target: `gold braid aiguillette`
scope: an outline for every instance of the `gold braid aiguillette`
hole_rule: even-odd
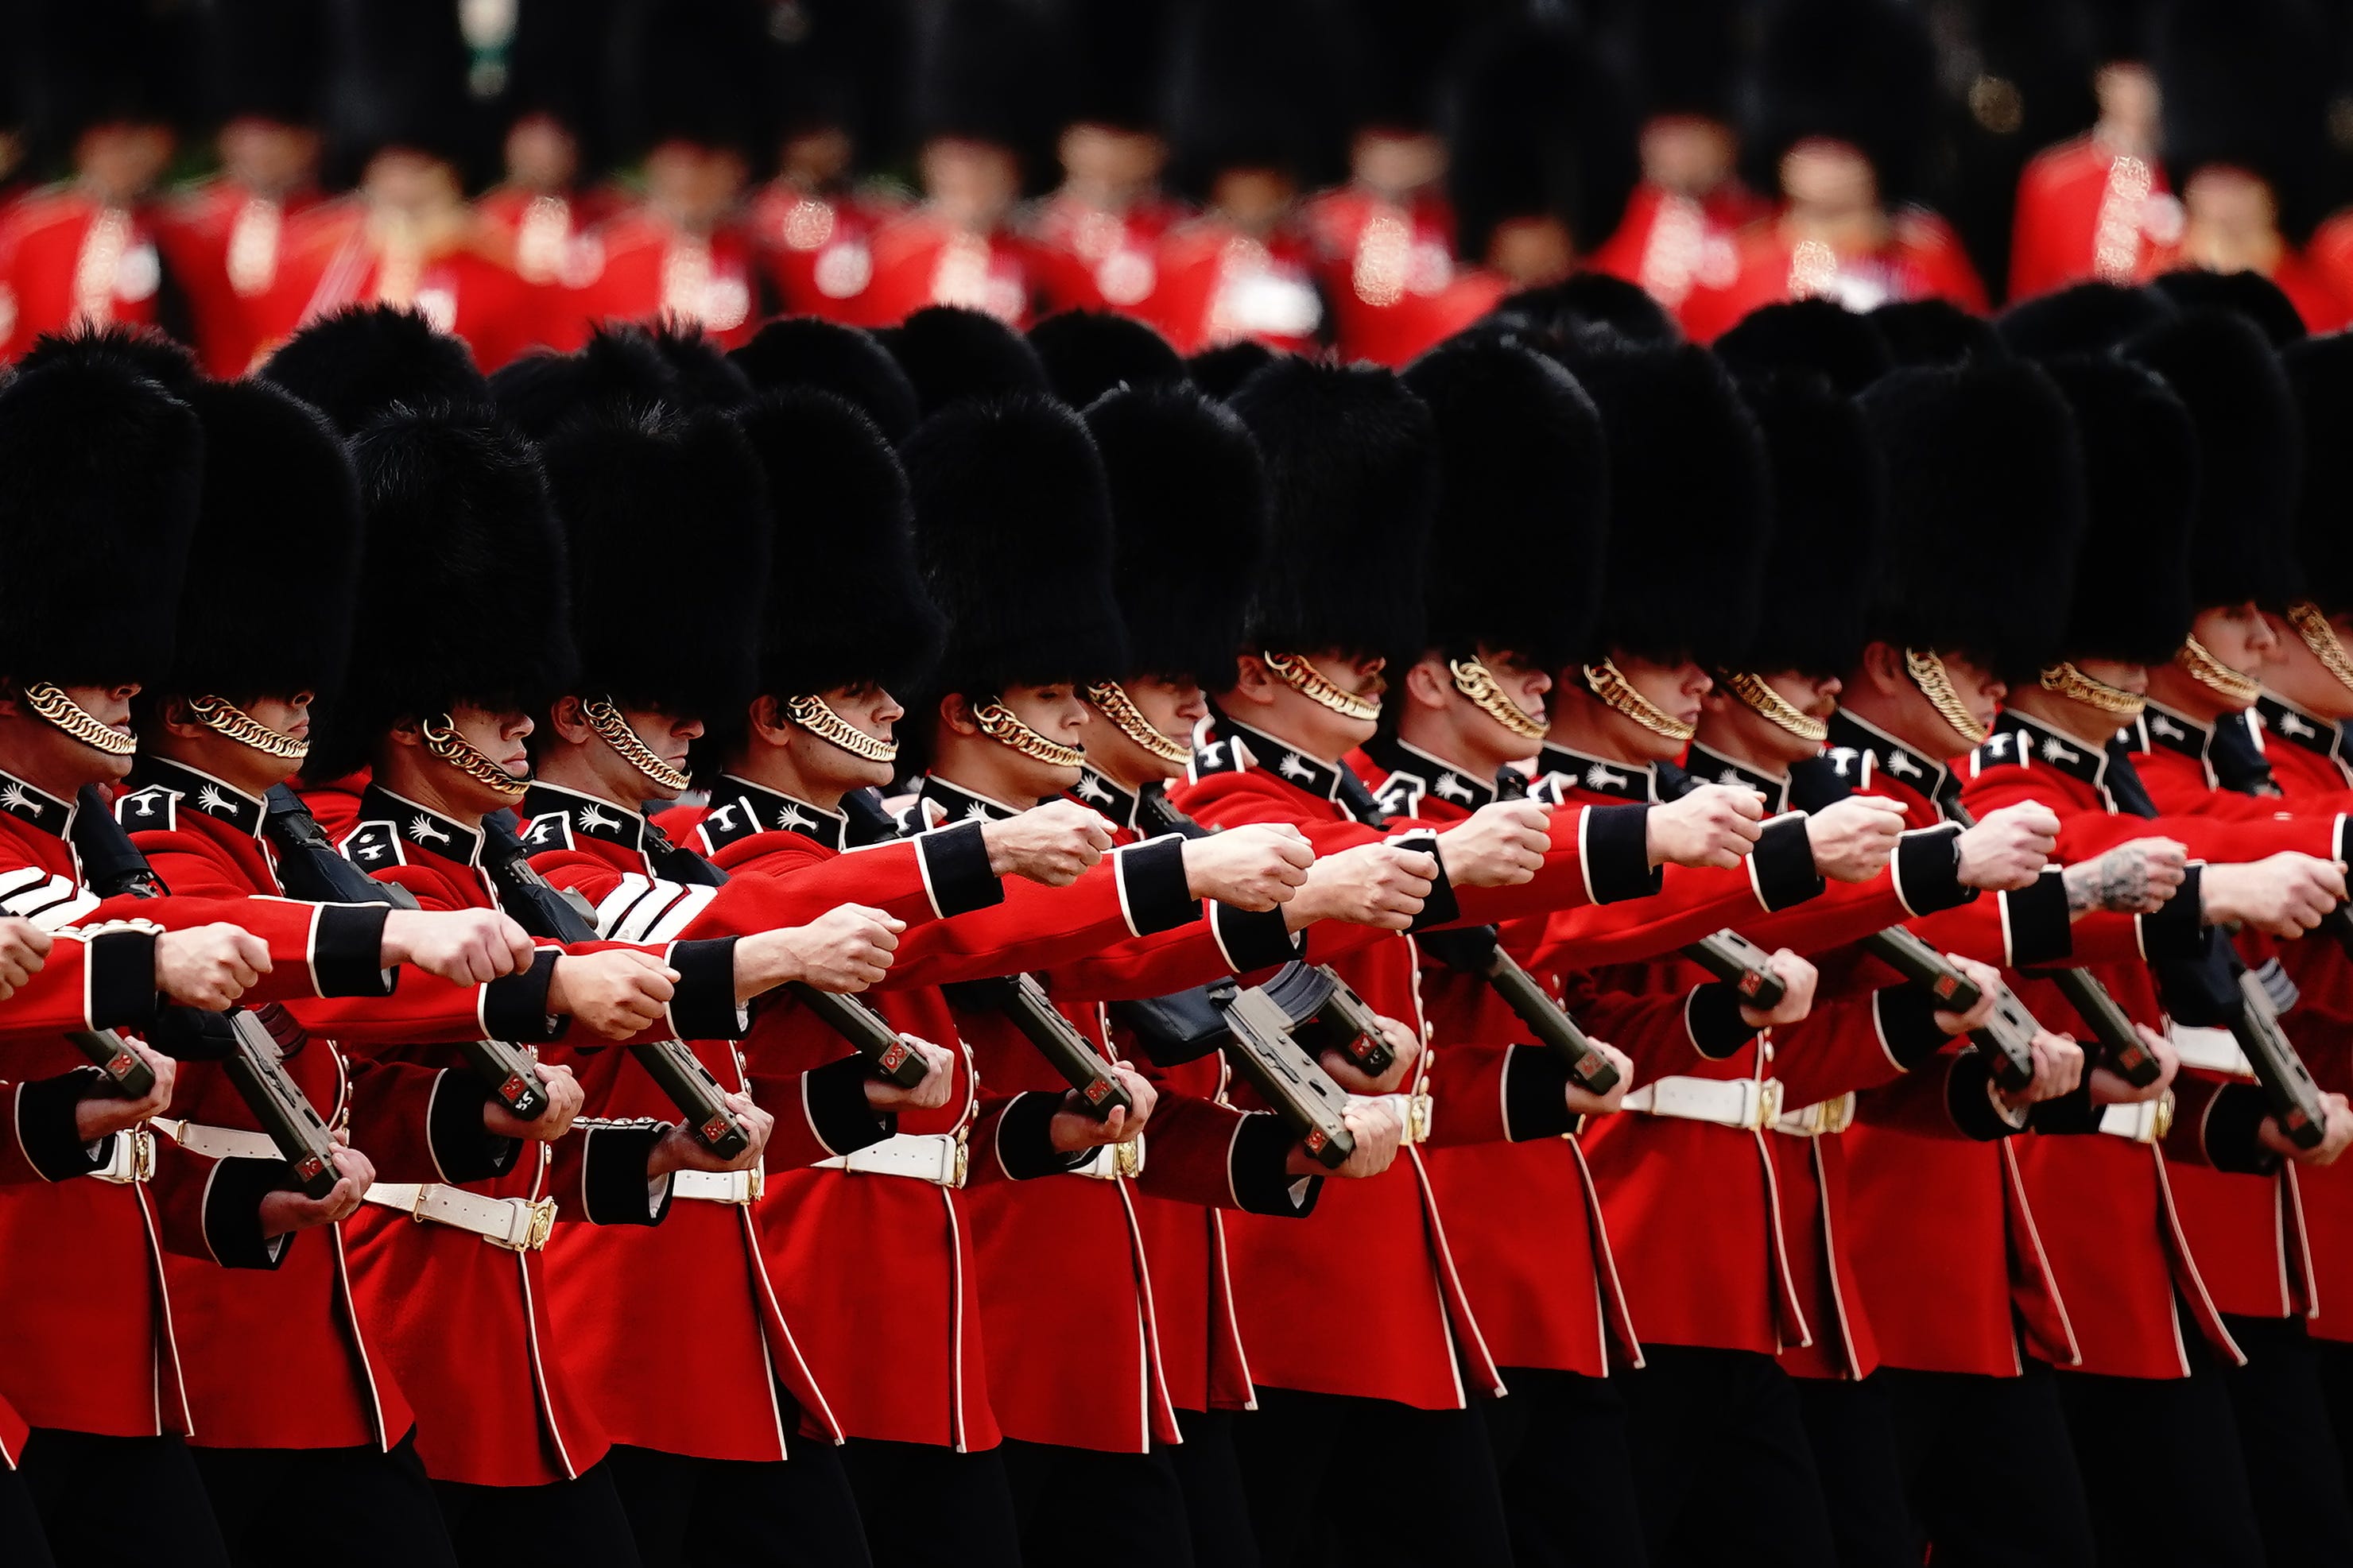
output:
[[[1084,751],[1054,741],[1027,725],[997,699],[973,709],[973,718],[984,733],[1024,755],[1050,766],[1074,769],[1084,763]]]
[[[1379,704],[1345,691],[1321,674],[1304,656],[1262,652],[1260,658],[1269,669],[1292,688],[1339,715],[1361,722],[1378,719]]]
[[[307,756],[309,742],[269,728],[238,708],[220,698],[209,696],[189,700],[186,706],[191,716],[223,736],[274,758],[300,764]]]
[[[897,742],[873,736],[849,723],[819,696],[803,695],[787,699],[785,711],[791,721],[832,744],[864,760],[884,763],[893,762],[898,754]]]
[[[74,701],[62,689],[49,682],[26,682],[21,691],[31,711],[79,742],[112,757],[134,753],[137,744],[135,736],[124,734],[101,721]]]
[[[1166,735],[1152,724],[1117,682],[1091,684],[1084,689],[1084,695],[1123,734],[1150,754],[1165,762],[1180,764],[1190,758],[1189,744]]]
[[[426,750],[433,756],[497,793],[519,799],[528,789],[528,779],[512,775],[457,731],[452,720],[445,713],[439,725],[421,723],[419,732]]]
[[[1990,732],[1988,726],[1979,722],[1960,699],[1940,658],[1933,651],[1906,648],[1905,655],[1908,673],[1917,688],[1970,749],[1983,743]]]
[[[583,713],[599,737],[624,760],[663,790],[684,791],[691,781],[686,773],[670,764],[648,747],[608,698],[582,701]]]
[[[2146,705],[2146,697],[2112,685],[2087,675],[2071,661],[2063,661],[2042,670],[2039,682],[2044,689],[2127,721],[2139,716]]]
[[[1750,672],[1735,672],[1720,676],[1724,688],[1762,717],[1800,740],[1818,743],[1827,739],[1829,728],[1826,721],[1810,716],[1794,705],[1761,677]]]
[[[1522,740],[1541,741],[1548,731],[1544,717],[1530,714],[1506,694],[1481,658],[1450,659],[1449,666],[1456,689],[1479,709]]]
[[[1671,740],[1686,742],[1695,734],[1695,726],[1682,721],[1655,705],[1628,681],[1612,661],[1606,658],[1599,663],[1583,666],[1582,675],[1588,689],[1598,700],[1641,726]]]

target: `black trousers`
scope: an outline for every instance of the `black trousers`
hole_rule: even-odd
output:
[[[1645,1348],[1646,1368],[1614,1372],[1610,1381],[1623,1390],[1639,1513],[1652,1564],[1788,1564],[1792,1568],[1816,1568],[1836,1558],[1822,1489],[1791,1379],[1770,1356],[1752,1352],[1668,1345]]]
[[[1641,1568],[1647,1559],[1636,1496],[1622,1392],[1608,1381],[1554,1369],[1504,1368],[1508,1396],[1479,1403],[1504,1495],[1512,1546],[1519,1568]]]
[[[2353,1503],[2348,1503],[2342,1456],[2323,1394],[2318,1357],[2302,1319],[2253,1319],[2232,1316],[2225,1324],[2249,1360],[2243,1368],[2217,1364],[2236,1417],[2251,1499],[2270,1568],[2353,1563]]]
[[[1326,1564],[1511,1568],[1512,1556],[1500,1489],[1481,1417],[1472,1410],[1423,1410],[1383,1400],[1261,1387],[1259,1410],[1235,1422],[1235,1444],[1262,1560],[1280,1568],[1321,1568]]]
[[[450,1537],[463,1568],[640,1568],[628,1518],[617,1491],[608,1465],[601,1461],[573,1480],[532,1487],[491,1487],[445,1481],[434,1481]]]
[[[773,1564],[777,1568],[865,1568],[871,1562],[856,1502],[835,1447],[820,1439],[801,1438],[783,1461],[733,1461],[695,1458],[625,1446],[614,1446],[606,1459],[645,1568],[694,1568],[698,1565]]]
[[[2353,1343],[2316,1340],[2312,1342],[2322,1394],[2336,1440],[2343,1483],[2349,1493],[2353,1493]]]
[[[1938,1568],[2078,1568],[2094,1561],[2091,1523],[2055,1381],[2049,1367],[2029,1359],[2021,1376],[2007,1378],[1882,1368],[1862,1382],[1796,1379],[1831,1515],[1841,1568],[1916,1568],[1931,1544]]]
[[[175,1436],[126,1438],[42,1428],[34,1431],[26,1447],[19,1473],[42,1521],[52,1552],[62,1568],[148,1568],[165,1562],[176,1568],[228,1568],[230,1562],[200,1477],[183,1441]]]
[[[57,1568],[33,1497],[20,1474],[13,1468],[0,1462],[0,1562],[33,1568]]]
[[[868,1545],[876,1568],[1022,1568],[1018,1527],[1000,1449],[962,1454],[943,1447],[850,1437],[840,1453],[865,1525]]]
[[[1250,1419],[1250,1414],[1232,1411],[1197,1412],[1179,1410],[1176,1416],[1184,1441],[1171,1451],[1171,1458],[1184,1495],[1195,1561],[1202,1568],[1260,1568],[1261,1561],[1251,1523],[1234,1435],[1236,1422]]]
[[[1103,1559],[1106,1521],[1118,1520],[1118,1562],[1142,1568],[1193,1568],[1195,1558],[1184,1492],[1169,1447],[1155,1443],[1147,1454],[1117,1453],[1008,1439],[999,1450],[1015,1506],[1025,1568],[1090,1568]]]
[[[438,1499],[408,1437],[386,1454],[372,1446],[320,1449],[189,1449],[237,1568],[309,1568],[326,1553],[360,1568],[455,1568],[459,1561],[447,1531]]]
[[[2235,1411],[2224,1380],[2193,1323],[2182,1313],[2179,1332],[2193,1375],[2176,1379],[2136,1379],[2061,1372],[2056,1378],[2082,1475],[2102,1563],[2140,1568],[2263,1568],[2264,1554],[2241,1455]]]

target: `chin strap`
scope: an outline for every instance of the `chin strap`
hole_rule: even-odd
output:
[[[1472,703],[1521,740],[1542,741],[1549,731],[1542,715],[1531,715],[1505,693],[1483,661],[1476,658],[1448,661],[1455,689]]]
[[[582,701],[583,713],[596,734],[618,755],[662,790],[684,791],[691,782],[690,776],[652,752],[627,721],[609,698]]]
[[[190,716],[219,734],[275,759],[300,764],[308,755],[309,742],[268,728],[238,708],[222,699],[208,696],[188,700],[186,706]]]
[[[1261,652],[1261,658],[1269,669],[1294,689],[1334,712],[1356,721],[1377,721],[1379,704],[1346,692],[1330,681],[1303,656]]]
[[[784,707],[787,719],[823,740],[861,759],[881,763],[893,762],[899,752],[896,741],[875,737],[849,723],[821,698],[813,694],[788,698]]]
[[[1609,658],[1582,667],[1583,679],[1594,697],[1623,716],[1644,728],[1671,740],[1686,742],[1695,735],[1695,726],[1683,722],[1662,710],[1634,688]]]
[[[1153,725],[1118,683],[1095,683],[1084,688],[1085,698],[1124,735],[1150,755],[1165,762],[1179,764],[1189,760],[1190,749],[1187,742],[1172,738]]]
[[[2287,607],[2286,616],[2308,647],[2338,681],[2353,689],[2353,655],[2349,655],[2326,616],[2316,605],[2308,601],[2299,601]]]
[[[986,735],[1029,758],[1057,768],[1076,768],[1084,763],[1084,752],[1081,748],[1060,744],[1027,725],[998,700],[994,699],[972,710],[974,720]]]
[[[2176,655],[2176,661],[2184,671],[2238,708],[2251,705],[2261,695],[2261,681],[2219,660],[2192,636]]]
[[[455,731],[454,721],[445,713],[439,725],[423,723],[418,729],[425,749],[434,757],[501,795],[519,800],[528,789],[528,776],[517,779]]]
[[[70,699],[62,689],[49,682],[29,682],[21,687],[22,694],[33,712],[75,740],[111,757],[134,753],[137,744],[135,735],[127,735],[104,723]]]
[[[1813,717],[1798,709],[1760,676],[1747,672],[1734,672],[1718,676],[1724,688],[1762,717],[1799,739],[1818,743],[1828,738],[1829,727],[1826,721]]]
[[[2138,717],[2146,706],[2146,697],[2089,677],[2071,661],[2063,661],[2042,670],[2039,682],[2045,689],[2128,721]]]
[[[1916,687],[1970,750],[1984,742],[1989,733],[1989,728],[1978,721],[1959,697],[1940,658],[1934,651],[1906,648],[1905,654],[1907,671]]]

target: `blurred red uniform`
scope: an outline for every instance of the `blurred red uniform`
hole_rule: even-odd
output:
[[[1035,254],[1041,313],[1074,309],[1118,310],[1149,318],[1161,281],[1158,255],[1162,240],[1187,216],[1182,205],[1160,197],[1141,202],[1124,213],[1108,212],[1058,191],[1038,205],[1027,227]]]
[[[366,210],[360,203],[336,202],[316,207],[290,223],[280,277],[298,324],[353,303],[383,302],[415,305],[437,329],[465,339],[484,373],[495,370],[534,344],[545,341],[545,301],[539,292],[471,239],[430,255],[392,247],[369,232]]]
[[[1262,238],[1218,216],[1206,215],[1167,230],[1160,240],[1156,260],[1159,285],[1134,313],[1154,324],[1181,353],[1188,354],[1243,339],[1253,339],[1285,352],[1313,352],[1326,312],[1314,280],[1313,248],[1303,234],[1287,226]]]
[[[1679,315],[1694,289],[1729,287],[1738,272],[1740,230],[1770,216],[1772,205],[1736,182],[1726,182],[1705,197],[1694,199],[1647,181],[1638,186],[1617,229],[1588,259],[1589,268],[1639,284],[1671,312]]]
[[[875,279],[874,233],[893,216],[889,206],[853,196],[821,195],[779,179],[762,188],[754,199],[749,223],[768,280],[786,313],[813,315],[849,325],[871,326],[887,324],[874,315],[870,291]]]
[[[776,311],[757,260],[751,231],[741,224],[724,224],[706,237],[688,233],[645,209],[626,212],[588,237],[586,246],[602,251],[596,269],[557,295],[551,310],[550,342],[565,351],[579,345],[595,321],[670,316],[698,323],[711,338],[730,350],[747,342],[760,321]]]
[[[1489,273],[1457,269],[1453,215],[1442,196],[1426,190],[1402,204],[1352,185],[1311,197],[1303,217],[1314,249],[1316,272],[1331,307],[1333,339],[1342,361],[1366,360],[1401,366],[1488,311],[1507,291],[1503,279]]]
[[[75,323],[153,325],[165,323],[166,276],[152,209],[107,205],[73,185],[60,184],[31,192],[0,213],[0,363],[21,356],[41,333],[61,331]]]
[[[1039,269],[1036,252],[1027,240],[1007,230],[983,237],[957,229],[926,209],[919,208],[877,227],[872,243],[873,279],[867,292],[869,322],[890,325],[928,304],[957,305],[982,310],[1018,328],[1026,328],[1035,317]]]
[[[1924,209],[1906,206],[1894,215],[1887,242],[1875,251],[1841,256],[1822,240],[1793,239],[1777,225],[1758,225],[1740,237],[1738,270],[1728,288],[1695,289],[1682,314],[1686,331],[1696,341],[1710,342],[1751,311],[1766,304],[1801,298],[1827,297],[1853,310],[1867,310],[1883,303],[1930,298],[1944,299],[1980,315],[1989,310],[1987,295],[1956,233],[1943,218]]]
[[[2090,279],[2128,284],[2147,275],[2152,251],[2179,242],[2184,216],[2160,164],[2109,147],[2092,132],[2038,153],[2021,173],[2014,220],[2008,299],[2013,302]]]
[[[233,378],[245,373],[268,347],[290,335],[297,323],[301,300],[290,301],[280,285],[289,225],[327,200],[314,190],[280,199],[259,195],[225,177],[201,183],[158,212],[155,237],[175,283],[185,292],[194,344],[205,371],[215,377]]]

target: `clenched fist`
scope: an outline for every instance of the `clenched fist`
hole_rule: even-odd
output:
[[[1438,852],[1451,884],[1459,887],[1511,886],[1529,881],[1541,868],[1550,844],[1549,808],[1538,802],[1524,799],[1493,802],[1437,836]]]
[[[326,1196],[315,1199],[299,1191],[275,1191],[265,1194],[259,1205],[260,1231],[265,1239],[341,1221],[357,1211],[375,1176],[375,1167],[364,1153],[349,1147],[344,1134],[339,1131],[332,1135],[338,1145],[332,1158],[338,1181]]]
[[[1771,1009],[1758,1009],[1744,1005],[1739,1009],[1742,1019],[1755,1028],[1790,1025],[1803,1019],[1810,1012],[1819,976],[1817,967],[1788,948],[1780,948],[1772,952],[1766,965],[1782,980],[1785,989],[1781,1000]]]
[[[1308,870],[1303,885],[1285,908],[1287,925],[1295,931],[1322,918],[1391,931],[1406,931],[1420,913],[1433,888],[1438,868],[1435,856],[1377,841],[1317,858]]]
[[[2200,880],[2206,916],[2211,923],[2248,925],[2271,935],[2291,939],[2316,927],[2346,895],[2345,864],[2294,852],[2282,852],[2251,863],[2207,866]]]
[[[913,1087],[903,1087],[888,1079],[870,1077],[863,1085],[866,1101],[871,1110],[890,1114],[907,1110],[940,1109],[947,1104],[953,1089],[955,1054],[952,1049],[903,1033],[899,1037],[925,1064],[925,1075]]]
[[[92,1089],[75,1104],[76,1133],[82,1142],[91,1142],[109,1134],[132,1128],[169,1109],[177,1063],[136,1038],[123,1037],[123,1045],[147,1064],[154,1079],[149,1093],[136,1100],[119,1098],[112,1091],[109,1079],[94,1076]]]
[[[546,1005],[552,1013],[568,1016],[602,1039],[622,1040],[641,1033],[663,1019],[679,975],[648,952],[616,948],[589,954],[565,954],[555,961]]]
[[[1903,809],[1895,801],[1874,795],[1852,795],[1807,816],[1806,828],[1814,864],[1819,874],[1834,880],[1852,883],[1869,880],[1886,868],[1905,823]]]
[[[1100,1122],[1083,1108],[1076,1089],[1067,1092],[1064,1109],[1056,1113],[1049,1125],[1051,1146],[1065,1154],[1133,1141],[1143,1133],[1156,1102],[1156,1091],[1152,1084],[1123,1061],[1113,1068],[1117,1082],[1128,1094],[1134,1109],[1116,1107]]]
[[[1340,1166],[1327,1170],[1303,1146],[1293,1149],[1285,1163],[1288,1173],[1300,1176],[1325,1175],[1345,1179],[1364,1179],[1381,1174],[1393,1163],[1403,1143],[1405,1128],[1388,1101],[1383,1099],[1351,1096],[1339,1116],[1355,1142],[1351,1154]]]
[[[2094,1104],[2129,1103],[2156,1100],[2168,1091],[2179,1068],[2179,1056],[2168,1037],[2145,1025],[2135,1024],[2134,1028],[2143,1046],[2160,1068],[2157,1078],[2148,1085],[2136,1086],[2105,1066],[2094,1067],[2091,1072]]]
[[[0,1001],[4,1001],[41,970],[54,941],[48,933],[20,917],[0,918]]]
[[[1006,819],[990,821],[982,827],[991,872],[998,877],[1019,876],[1050,887],[1067,886],[1103,858],[1113,846],[1105,819],[1092,810],[1070,800],[1055,800]]]
[[[1646,834],[1650,864],[1722,868],[1733,868],[1750,853],[1762,830],[1763,799],[1753,789],[1708,784],[1693,790],[1675,802],[1652,806],[1648,814]]]
[[[1336,1083],[1355,1095],[1379,1096],[1395,1092],[1412,1079],[1423,1043],[1420,1036],[1405,1023],[1381,1015],[1377,1019],[1380,1034],[1392,1051],[1395,1058],[1388,1069],[1377,1078],[1367,1075],[1346,1056],[1329,1048],[1319,1053],[1319,1062]]]
[[[485,1100],[481,1120],[486,1131],[496,1137],[553,1142],[566,1133],[584,1106],[585,1094],[569,1067],[540,1063],[537,1068],[548,1103],[537,1117],[527,1121],[518,1118],[495,1097]]]
[[[2267,1116],[2259,1126],[2258,1137],[2264,1146],[2281,1156],[2309,1166],[2324,1166],[2333,1163],[2353,1142],[2353,1112],[2344,1093],[2328,1092],[2322,1099],[2327,1123],[2324,1141],[2310,1150],[2298,1148],[2283,1133],[2274,1119]]]
[[[649,1154],[647,1173],[649,1180],[658,1180],[678,1170],[693,1170],[720,1173],[757,1168],[774,1127],[774,1118],[740,1092],[723,1092],[721,1100],[744,1126],[747,1134],[746,1147],[732,1158],[722,1160],[683,1126],[672,1126]]]
[[[1592,1116],[1614,1114],[1621,1109],[1623,1100],[1632,1086],[1633,1068],[1629,1056],[1611,1046],[1599,1039],[1589,1039],[1589,1044],[1618,1073],[1617,1082],[1606,1095],[1597,1095],[1580,1086],[1573,1079],[1566,1086],[1565,1094],[1567,1108],[1572,1116]]]
[[[1264,911],[1288,902],[1304,883],[1316,857],[1303,833],[1289,823],[1240,826],[1185,842],[1184,858],[1189,892],[1196,899],[1209,899],[1246,911]]]
[[[2030,1050],[2033,1064],[2033,1075],[2028,1085],[2014,1093],[1997,1085],[1994,1091],[2002,1105],[2013,1111],[2034,1103],[2063,1098],[2073,1092],[2081,1081],[2086,1060],[2084,1050],[2071,1036],[2038,1029],[2031,1038]]]
[[[207,1011],[225,1011],[272,968],[267,943],[238,927],[225,923],[214,923],[163,933],[153,944],[156,988],[173,1002]]]
[[[879,909],[847,903],[833,909],[805,926],[781,929],[738,940],[736,959],[739,1001],[790,981],[799,981],[821,991],[851,994],[882,980],[894,958],[904,922]]]
[[[1958,836],[1958,879],[1963,886],[1988,891],[2019,890],[2032,885],[2055,851],[2060,825],[2056,813],[2037,802],[2023,802],[1990,812]]]
[[[407,963],[457,985],[478,985],[528,967],[533,962],[534,945],[526,932],[512,919],[493,910],[469,910],[437,911],[393,910],[386,914],[382,941],[381,963],[387,968]]]
[[[2095,910],[2135,914],[2155,913],[2179,890],[2186,877],[2187,851],[2183,844],[2165,837],[2134,839],[2110,849],[2095,858],[2068,867],[2063,875],[2071,916]],[[2208,887],[2209,919],[2213,921],[2211,883]],[[2224,892],[2226,900],[2233,884],[2226,873]]]

